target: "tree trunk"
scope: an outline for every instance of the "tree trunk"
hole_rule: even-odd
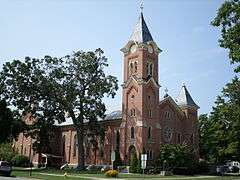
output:
[[[79,127],[77,129],[77,135],[78,147],[77,145],[78,149],[78,164],[77,169],[80,170],[84,170],[85,168],[85,158],[84,145],[83,143],[84,139],[84,135],[83,128]]]

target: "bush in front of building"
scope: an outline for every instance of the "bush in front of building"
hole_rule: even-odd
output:
[[[11,144],[9,143],[2,143],[4,144],[0,144],[0,160],[11,162],[12,158],[16,155],[16,151],[15,153],[14,151]]]
[[[17,155],[13,157],[11,162],[12,162],[13,165],[19,167],[29,167],[30,161],[28,157],[23,155]]]
[[[109,170],[104,174],[108,177],[117,177],[118,175],[118,171],[116,170]]]
[[[163,145],[160,149],[159,156],[157,157],[156,164],[154,164],[158,167],[163,167],[161,168],[165,171],[173,171],[177,174],[182,174],[186,173],[189,174],[193,174],[194,170],[194,169],[196,166],[196,161],[193,155],[190,151],[190,148],[185,145],[181,145],[165,144],[167,145]]]
[[[138,160],[139,162],[137,155],[137,154],[138,153],[134,152],[131,157],[130,166],[130,170],[129,168],[130,173],[138,173],[138,168],[139,164]]]

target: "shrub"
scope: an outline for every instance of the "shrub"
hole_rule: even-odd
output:
[[[104,174],[108,177],[117,177],[118,175],[118,171],[116,170],[109,170]]]
[[[183,167],[189,169],[189,170],[195,166],[195,159],[193,155],[190,151],[190,148],[185,145],[176,145],[166,144],[168,145],[164,145],[160,148],[160,152],[158,157],[157,158],[156,162],[156,166],[160,166],[163,167],[164,170],[172,170],[176,168]]]
[[[138,166],[138,160],[136,152],[134,152],[131,157],[130,168],[131,169],[129,169],[131,173],[137,173],[138,172],[138,168],[139,164]]]
[[[2,160],[6,161],[11,162],[12,158],[17,154],[13,151],[12,145],[9,143],[5,143],[7,144],[0,144],[0,160]]]
[[[13,157],[12,162],[14,166],[21,167],[28,167],[29,166],[29,162],[30,162],[28,157],[23,155],[15,155],[17,156]]]

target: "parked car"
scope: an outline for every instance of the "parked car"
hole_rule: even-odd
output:
[[[237,161],[227,161],[226,164],[229,168],[230,172],[235,173],[239,172],[240,167],[240,163]]]
[[[0,173],[7,176],[10,176],[12,171],[12,167],[10,163],[6,161],[0,161]]]
[[[229,167],[226,165],[220,165],[222,166],[218,166],[217,165],[216,170],[217,175],[222,175],[229,172]]]

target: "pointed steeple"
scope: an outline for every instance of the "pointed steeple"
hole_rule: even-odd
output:
[[[183,85],[180,92],[179,96],[177,97],[176,101],[179,106],[183,106],[194,107],[198,109],[199,107],[194,101],[191,96],[187,89],[185,84],[183,84]]]
[[[133,32],[129,40],[129,41],[133,41],[139,43],[145,43],[151,41],[153,41],[153,39],[150,32],[144,19],[143,12],[141,12],[140,15],[139,20],[135,27]]]

